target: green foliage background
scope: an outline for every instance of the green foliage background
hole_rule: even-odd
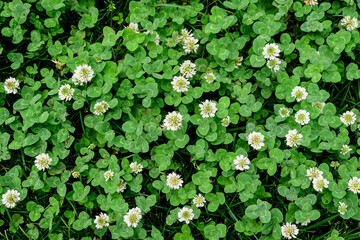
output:
[[[360,4],[353,1],[319,1],[319,5],[311,7],[298,0],[196,0],[186,1],[147,0],[138,1],[48,0],[0,1],[0,73],[0,194],[14,188],[21,192],[21,200],[13,210],[0,206],[1,239],[92,239],[97,236],[106,239],[281,239],[280,226],[286,222],[312,220],[308,226],[299,226],[299,239],[359,239],[359,197],[346,189],[350,177],[360,177],[358,156],[359,132],[357,123],[347,127],[341,123],[339,115],[347,110],[353,110],[359,118],[359,60],[360,38],[358,30],[346,31],[339,23],[344,16],[358,17]],[[65,83],[72,84],[71,75],[79,64],[90,64],[96,76],[87,86],[75,86],[75,94],[70,102],[61,101],[58,96],[58,88]],[[181,94],[172,90],[171,79],[179,74],[179,65],[187,59],[196,63],[197,74],[190,80],[191,86],[188,92]],[[195,217],[190,225],[179,223],[177,216],[180,207],[191,204],[193,196],[201,192],[207,200],[206,208],[194,209]],[[283,63],[278,73],[271,72],[262,54],[264,44],[274,42],[279,45]],[[190,29],[201,44],[197,53],[187,54],[175,41],[176,35],[184,28]],[[306,170],[317,165],[331,184],[322,192],[316,192],[306,176]],[[311,122],[304,127],[296,123],[293,116],[283,120],[277,111],[283,106],[296,110],[305,109],[310,113]],[[166,114],[177,110],[184,116],[183,129],[176,131],[161,130],[161,125]],[[124,213],[136,205],[143,210],[143,218],[137,228],[127,227],[123,220]],[[216,100],[218,111],[215,118],[202,119],[198,105],[206,99]],[[254,130],[265,134],[265,147],[257,151],[249,147],[245,137]],[[296,127],[304,137],[301,147],[288,148],[284,141],[285,134]],[[49,171],[39,171],[34,165],[34,157],[43,152],[49,153],[53,160]],[[174,171],[182,175],[185,184],[180,190],[171,190],[166,184],[166,175]],[[20,80],[21,91],[15,95],[5,93],[2,81],[11,76]],[[240,153],[251,159],[250,169],[245,172],[234,171],[232,161]],[[111,218],[110,227],[97,230],[92,220],[101,212],[106,212]],[[297,85],[305,87],[309,94],[307,100],[299,103],[291,96],[291,90]],[[94,103],[105,99],[111,106],[104,116],[92,115]],[[128,166],[134,160],[144,165],[144,171],[136,176]],[[217,80],[210,85],[202,77],[209,69],[216,73]],[[346,215],[337,214],[338,201],[346,202],[349,206]],[[116,192],[120,177],[128,183],[127,190],[122,194]],[[140,34],[124,27],[131,22],[140,24]],[[343,144],[349,144],[353,150],[344,156],[339,153]],[[114,178],[106,182],[102,174],[109,169],[115,172]],[[154,44],[155,34],[143,34],[146,30],[158,32],[161,45]],[[221,119],[230,115],[231,123],[227,129],[221,125]],[[311,104],[315,102],[327,102],[322,112]],[[235,59],[243,56],[243,65],[235,69]],[[71,170],[80,171],[80,179],[71,178]],[[329,166],[331,161],[340,161],[340,167],[335,169]],[[92,143],[96,145],[94,151],[87,147]],[[55,64],[50,60],[56,60],[66,65]]]

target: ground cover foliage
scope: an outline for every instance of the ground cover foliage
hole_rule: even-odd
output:
[[[360,4],[355,1],[295,0],[188,0],[180,1],[152,0],[133,1],[37,0],[0,1],[1,38],[0,43],[1,80],[0,85],[0,195],[0,234],[2,239],[201,239],[360,239],[360,213],[358,195],[360,191],[359,139],[359,49],[360,39],[357,21]]]

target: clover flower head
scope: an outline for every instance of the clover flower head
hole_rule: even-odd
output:
[[[11,189],[2,195],[2,202],[5,206],[7,208],[13,208],[17,205],[15,204],[20,201],[20,192],[19,192],[16,190],[11,190]]]
[[[354,193],[356,193],[354,194],[360,193],[360,179],[356,177],[351,178],[348,182],[348,189]]]
[[[279,57],[280,51],[280,50],[277,44],[273,43],[269,44],[270,43],[266,44],[264,48],[263,49],[263,53],[262,53],[264,57],[265,58],[270,60],[274,60],[275,58]]]
[[[38,155],[34,158],[36,159],[35,161],[35,165],[39,170],[43,170],[44,171],[46,169],[50,168],[50,164],[52,161],[52,160],[49,155],[45,153],[42,153]]]
[[[285,137],[286,137],[286,142],[287,146],[291,147],[300,145],[300,143],[302,139],[303,135],[299,133],[298,133],[296,129],[292,129],[294,130],[289,130]]]
[[[62,85],[59,90],[58,95],[59,93],[59,98],[62,100],[69,101],[71,100],[75,90],[72,88],[71,87],[69,84],[64,84],[66,85]]]
[[[73,75],[72,80],[73,81],[75,85],[84,85],[82,84],[87,83],[91,82],[91,81],[94,76],[94,72],[91,66],[87,65],[88,64],[84,64],[76,67],[76,68]]]
[[[190,222],[194,217],[193,209],[187,207],[183,207],[178,213],[178,217],[180,222],[184,222],[184,220],[186,224],[189,224]]]
[[[202,104],[199,104],[200,110],[200,114],[201,114],[203,118],[215,117],[215,114],[217,111],[216,103],[208,100],[204,101],[206,102],[202,102]]]
[[[319,191],[322,192],[323,188],[328,188],[329,181],[326,179],[322,177],[324,176],[320,176],[314,179],[313,180],[313,186],[315,190],[319,192]]]
[[[122,179],[120,179],[120,181],[118,185],[117,186],[117,190],[116,190],[119,194],[119,192],[123,193],[126,189],[127,185],[126,181],[125,181]]]
[[[137,174],[143,171],[143,165],[141,164],[136,162],[132,162],[130,165],[130,169],[131,168],[133,172]]]
[[[238,170],[242,171],[247,170],[251,167],[249,167],[250,162],[249,158],[244,156],[245,155],[237,155],[233,162],[234,166],[235,164],[235,169]]]
[[[12,77],[9,77],[9,78],[5,80],[4,84],[4,88],[6,92],[6,93],[10,94],[13,93],[11,94],[16,94],[18,91],[20,84],[18,80]]]
[[[193,37],[190,37],[184,40],[184,45],[183,47],[186,53],[197,52],[199,46],[198,42],[199,40]]]
[[[340,163],[337,161],[331,161],[330,166],[334,168],[336,168],[340,166]]]
[[[306,99],[306,98],[308,94],[305,88],[303,87],[297,86],[292,89],[291,96],[296,98],[296,101],[299,102]]]
[[[182,186],[183,182],[183,181],[180,175],[174,172],[169,174],[168,173],[166,182],[167,186],[168,186],[172,189],[178,189]]]
[[[72,171],[72,177],[75,178],[79,178],[80,176],[80,172],[78,171]]]
[[[257,150],[261,149],[264,145],[265,147],[264,140],[265,138],[263,134],[262,133],[253,131],[253,132],[248,135],[247,140],[248,144],[252,147]]]
[[[304,0],[304,4],[307,5],[313,6],[318,4],[318,0]]]
[[[101,229],[105,227],[109,226],[110,219],[108,215],[105,213],[100,213],[100,215],[97,215],[94,221],[95,224],[97,229]]]
[[[165,117],[163,125],[165,126],[167,130],[171,130],[175,131],[181,128],[182,127],[182,123],[183,117],[180,113],[178,113],[175,111],[168,113]]]
[[[174,75],[173,80],[171,83],[173,87],[174,90],[178,92],[184,92],[188,91],[188,87],[190,83],[185,77],[181,76],[175,76]]]
[[[129,25],[124,28],[128,28],[132,30],[136,33],[139,33],[139,27],[137,23],[129,23]]]
[[[238,56],[235,60],[235,68],[237,68],[241,66],[243,61],[243,57],[241,55],[239,58]]]
[[[114,172],[111,170],[109,170],[105,172],[104,175],[105,181],[107,181],[113,177],[114,176]]]
[[[354,124],[356,120],[356,114],[352,111],[347,111],[340,116],[340,120],[347,126]]]
[[[202,194],[200,194],[196,195],[193,199],[193,203],[197,206],[196,207],[200,208],[198,207],[204,207],[204,203],[206,203],[206,199],[205,198]]]
[[[313,181],[315,178],[322,177],[323,172],[321,171],[316,167],[311,167],[311,168],[307,170],[307,175],[306,175],[309,179],[309,180]]]
[[[276,72],[279,70],[280,70],[280,66],[281,62],[280,59],[276,58],[272,59],[267,60],[267,66],[271,71]]]
[[[102,115],[106,113],[106,112],[109,108],[109,104],[105,101],[103,101],[96,103],[94,106],[94,114],[97,115]]]
[[[325,102],[313,102],[312,105],[312,107],[314,107],[318,108],[320,113],[323,113],[323,109],[325,105]]]
[[[215,77],[214,73],[210,72],[208,73],[207,73],[204,77],[206,81],[206,82],[210,84],[210,83],[214,82],[215,78],[216,80],[216,75]]]
[[[180,72],[184,77],[189,78],[193,77],[196,73],[196,64],[193,63],[189,60],[185,60],[180,66]]]
[[[346,155],[348,153],[353,149],[349,148],[351,147],[347,145],[343,145],[340,151],[340,152],[342,155]]]
[[[221,125],[225,127],[228,127],[230,125],[231,121],[229,116],[226,117],[221,120]]]
[[[310,113],[305,110],[301,109],[295,114],[295,121],[300,124],[303,125],[308,124],[310,121]]]
[[[288,108],[284,107],[283,107],[279,109],[279,114],[282,118],[286,118],[290,116],[290,110]]]
[[[140,208],[138,207],[136,207],[129,210],[124,217],[124,222],[126,223],[128,227],[134,227],[134,228],[138,226],[138,224],[142,218],[142,213]]]
[[[350,16],[345,16],[341,21],[341,25],[347,29],[349,31],[351,31],[357,28],[358,26],[358,22],[357,18],[353,17],[352,19]]]
[[[282,235],[284,238],[289,239],[296,238],[299,232],[299,231],[296,225],[288,222],[286,224],[281,226],[281,231]]]
[[[344,203],[343,202],[339,202],[338,211],[341,215],[343,215],[347,212],[347,208],[349,206]]]

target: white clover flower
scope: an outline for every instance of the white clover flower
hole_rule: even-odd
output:
[[[318,1],[316,0],[304,0],[304,4],[308,5],[313,6],[318,4]]]
[[[154,34],[155,32],[156,36],[155,38],[154,41],[156,45],[160,45],[160,37],[158,33],[156,32],[147,30],[145,33],[146,34],[150,34],[148,33]]]
[[[180,71],[181,75],[182,75],[187,78],[189,78],[193,77],[196,73],[196,64],[193,63],[189,60],[187,60],[183,62],[184,63],[180,65]]]
[[[352,111],[347,111],[340,116],[340,120],[347,126],[354,124],[356,120],[356,114]]]
[[[351,31],[357,28],[358,26],[358,22],[357,18],[353,17],[351,20],[350,16],[345,16],[341,21],[341,25],[347,29],[349,31]]]
[[[184,92],[188,91],[188,85],[191,83],[185,77],[181,76],[175,76],[174,75],[173,80],[171,83],[174,90],[178,92]]]
[[[282,236],[287,239],[289,239],[296,238],[296,237],[299,232],[298,228],[297,227],[295,224],[292,224],[287,222],[286,224],[281,226],[281,228]]]
[[[315,178],[322,177],[323,172],[318,169],[319,168],[313,167],[307,170],[307,175],[306,175],[309,179],[309,180],[313,181]]]
[[[354,177],[348,181],[348,189],[354,193],[356,193],[354,194],[360,193],[360,179],[356,177]]]
[[[78,171],[72,171],[72,174],[73,178],[79,178],[80,176],[80,172]]]
[[[87,83],[91,82],[91,81],[94,76],[94,72],[91,66],[84,64],[82,65],[77,66],[74,72],[72,79],[75,85],[84,85],[82,84]]]
[[[204,203],[206,203],[205,197],[201,194],[196,195],[193,199],[193,204],[197,205],[195,206],[199,208],[200,207],[204,207]]]
[[[172,112],[167,114],[165,117],[163,125],[165,126],[167,130],[171,130],[175,131],[181,128],[182,127],[182,123],[183,117],[181,114],[174,111]]]
[[[329,181],[324,178],[322,177],[324,176],[320,176],[314,179],[313,180],[313,187],[316,191],[320,192],[318,191],[322,192],[323,188],[328,188]]]
[[[49,155],[45,153],[42,153],[38,155],[34,158],[36,158],[35,162],[35,166],[40,170],[41,170],[45,171],[44,170],[49,168],[51,166],[49,166],[52,160]]]
[[[302,109],[298,111],[297,112],[295,115],[295,121],[300,124],[303,125],[308,124],[310,121],[310,113],[305,110],[302,110]]]
[[[227,127],[228,127],[231,122],[230,118],[228,115],[227,117],[222,119],[221,122],[222,126]]]
[[[110,170],[109,170],[105,172],[104,175],[105,181],[107,181],[114,176],[114,172]]]
[[[305,222],[301,223],[298,221],[296,221],[296,224],[301,224],[301,226],[306,226],[312,221],[309,219],[308,218]]]
[[[267,60],[267,66],[271,71],[278,72],[276,71],[280,70],[280,66],[281,62],[280,59],[276,58],[272,59]]]
[[[240,156],[236,156],[236,157],[233,161],[234,166],[235,164],[235,169],[242,171],[250,169],[249,168],[250,161],[249,158],[244,156],[245,155],[238,155]]]
[[[344,155],[345,155],[353,149],[349,148],[351,147],[347,145],[343,145],[340,151],[341,154]]]
[[[183,207],[178,213],[179,222],[184,222],[184,220],[186,224],[189,224],[191,220],[192,220],[194,216],[193,209],[187,207]]]
[[[88,149],[93,150],[95,148],[95,144],[91,143],[88,147]]]
[[[340,166],[340,163],[337,161],[332,161],[330,164],[331,167],[336,168]]]
[[[198,48],[199,46],[198,42],[199,40],[195,38],[191,37],[188,38],[184,40],[184,44],[183,49],[184,47],[185,52],[189,54],[189,53],[193,52],[197,53]]]
[[[235,68],[237,68],[242,65],[243,57],[241,56],[242,57],[237,57],[235,60]]]
[[[300,145],[300,143],[302,139],[303,135],[299,133],[298,134],[296,129],[292,129],[294,130],[289,130],[285,137],[286,137],[286,142],[287,146],[291,147]]]
[[[174,172],[169,174],[168,173],[166,182],[167,186],[168,186],[172,189],[180,189],[178,188],[182,187],[183,181],[180,175]]]
[[[283,118],[289,117],[290,115],[290,110],[288,108],[284,107],[283,107],[279,109],[279,115]]]
[[[130,165],[130,169],[131,168],[133,172],[137,174],[143,171],[143,165],[141,164],[136,162],[132,162]]]
[[[211,101],[207,100],[204,102],[201,103],[203,104],[199,104],[200,109],[201,113],[199,114],[201,114],[203,118],[215,117],[215,114],[217,111],[216,103],[215,103]]]
[[[120,179],[120,182],[117,186],[117,190],[115,190],[119,193],[120,192],[122,193],[126,190],[127,184],[123,179]]]
[[[214,82],[215,78],[216,80],[216,75],[215,77],[214,73],[210,72],[208,73],[207,73],[204,77],[206,81],[206,82],[210,84],[210,83]]]
[[[11,94],[9,93],[16,94],[18,92],[19,86],[20,84],[18,80],[12,77],[9,77],[9,78],[5,80],[4,84],[4,88],[6,92],[6,93]]]
[[[66,85],[61,86],[58,93],[59,94],[59,98],[62,100],[69,101],[71,100],[75,90],[72,88],[71,87],[69,84],[64,84]]]
[[[193,33],[192,35],[191,30],[188,30],[185,28],[181,30],[181,36],[183,41],[187,41],[186,40],[193,37]]]
[[[103,101],[96,103],[94,106],[94,112],[92,112],[96,115],[102,115],[106,113],[106,112],[109,108],[109,104],[105,101]]]
[[[312,105],[312,107],[314,107],[318,108],[320,113],[323,113],[323,109],[325,105],[325,102],[313,102]]]
[[[296,98],[296,101],[299,102],[306,99],[306,98],[308,94],[305,88],[303,87],[297,86],[292,89],[291,96]]]
[[[252,147],[257,150],[261,149],[264,145],[265,147],[264,140],[265,138],[263,134],[262,133],[253,131],[252,134],[251,132],[247,138],[248,144]]]
[[[263,49],[263,53],[262,53],[264,57],[265,58],[270,60],[274,60],[275,58],[279,57],[280,51],[280,50],[277,44],[273,43],[269,44],[270,43],[266,44],[264,48]]]
[[[341,202],[339,202],[340,205],[338,207],[338,212],[342,215],[344,215],[347,211],[347,207],[348,207],[345,203]]]
[[[101,228],[109,226],[110,219],[108,215],[105,213],[100,213],[100,215],[97,215],[94,221],[95,225],[96,223],[96,228],[99,229],[103,229]]]
[[[128,28],[132,30],[136,33],[139,33],[139,28],[137,23],[130,23],[129,25],[124,28]]]
[[[138,224],[140,221],[142,217],[142,213],[140,208],[138,207],[136,207],[129,210],[124,217],[124,221],[127,225],[129,227],[134,227],[134,228],[138,226]]]
[[[2,195],[2,203],[8,208],[13,208],[17,205],[15,204],[20,201],[20,192],[19,192],[16,190],[11,190],[11,189]]]

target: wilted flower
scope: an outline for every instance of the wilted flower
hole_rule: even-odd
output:
[[[237,57],[235,60],[235,68],[237,68],[242,65],[243,57],[241,56],[242,57]]]

